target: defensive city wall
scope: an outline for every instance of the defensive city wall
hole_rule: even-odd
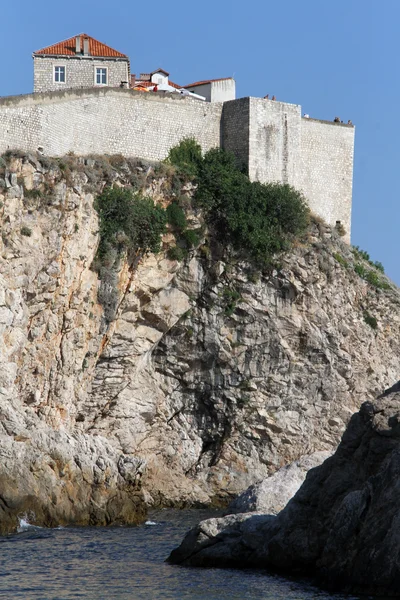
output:
[[[71,152],[79,155],[94,154],[120,154],[159,161],[166,157],[170,148],[186,137],[195,137],[204,151],[220,146],[235,153],[239,161],[247,166],[250,178],[263,182],[276,181],[290,184],[303,191],[311,209],[333,226],[339,221],[346,230],[346,239],[350,241],[354,136],[354,126],[301,117],[301,106],[258,98],[243,98],[226,102],[204,102],[176,94],[142,93],[120,88],[105,88],[76,89],[0,98],[0,154],[11,148],[37,152],[52,156],[61,156]]]

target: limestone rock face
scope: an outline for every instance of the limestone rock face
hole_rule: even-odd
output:
[[[251,486],[230,503],[227,510],[227,514],[232,514],[254,512],[258,512],[266,514],[277,514],[282,510],[298,490],[304,481],[309,470],[318,466],[332,454],[326,450],[303,456],[303,457],[278,470],[271,476]]]
[[[92,388],[79,409],[91,431],[116,438],[124,451],[139,451],[149,463],[149,475],[146,485],[155,502],[180,503],[224,501],[303,455],[335,448],[351,415],[365,397],[371,398],[397,378],[398,362],[395,332],[400,326],[397,289],[383,290],[369,284],[335,258],[339,255],[350,264],[352,253],[330,230],[315,228],[313,241],[281,259],[281,268],[257,279],[247,264],[221,259],[217,249],[204,246],[183,264],[172,263],[161,257],[150,257],[141,264],[133,276],[129,293],[122,300],[113,335],[95,368]],[[378,320],[374,330],[365,320],[366,312]]]
[[[16,529],[18,518],[25,517],[37,525],[135,523],[143,519],[146,509],[141,488],[146,469],[145,459],[131,453],[126,453],[106,439],[77,429],[77,399],[87,394],[92,379],[91,366],[96,362],[105,337],[101,332],[102,309],[97,302],[98,276],[89,268],[97,249],[97,215],[93,208],[93,191],[87,191],[88,177],[82,170],[70,175],[70,185],[66,186],[64,170],[56,163],[40,162],[35,156],[10,159],[0,190],[0,218],[1,222],[0,263],[0,533]]]
[[[398,499],[400,492],[399,476],[400,468],[400,393],[396,392],[372,402],[365,402],[358,413],[353,416],[336,453],[320,466],[310,471],[302,487],[278,516],[243,514],[214,519],[201,523],[189,533],[179,549],[175,550],[169,559],[173,562],[203,566],[269,566],[293,573],[310,573],[316,575],[320,583],[331,588],[360,593],[398,597],[400,576],[400,512]]]
[[[8,477],[12,463],[24,454],[24,466],[33,474],[26,479],[25,495],[36,496],[34,459],[38,452],[43,465],[52,463],[55,433],[72,482],[84,481],[95,514],[97,486],[103,485],[105,521],[114,522],[107,505],[114,491],[133,495],[135,503],[143,491],[146,503],[180,506],[224,502],[305,454],[334,450],[353,411],[397,380],[400,348],[400,294],[393,286],[386,290],[359,277],[353,268],[358,260],[330,229],[314,223],[309,240],[278,261],[276,268],[260,274],[223,251],[217,240],[203,243],[182,262],[168,260],[166,251],[174,238],[170,231],[165,237],[163,253],[146,256],[134,265],[123,262],[114,282],[117,301],[112,317],[98,301],[98,292],[106,285],[91,268],[98,244],[98,222],[93,200],[106,183],[121,186],[140,183],[142,191],[164,205],[179,194],[191,195],[190,188],[176,190],[165,172],[150,165],[131,165],[119,156],[113,166],[105,160],[67,157],[55,161],[31,155],[0,160],[0,419],[0,447],[8,448],[8,459],[0,462],[0,477]],[[49,474],[45,495],[51,504],[50,488],[62,483],[64,468]],[[82,478],[74,457],[79,456],[93,470],[93,478]],[[111,477],[98,484],[101,457],[106,461]],[[202,216],[193,210],[188,217],[190,227],[199,228]]]

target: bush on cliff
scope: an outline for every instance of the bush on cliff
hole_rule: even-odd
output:
[[[119,296],[118,289],[118,277],[117,272],[121,256],[126,253],[131,260],[148,252],[160,252],[161,236],[166,227],[166,211],[162,208],[155,205],[152,199],[146,198],[130,190],[116,187],[108,187],[96,198],[95,207],[99,216],[99,231],[100,237],[98,249],[93,267],[98,273],[101,281],[98,293],[98,300],[103,306],[105,323],[109,323],[114,319],[117,309]]]
[[[259,267],[269,264],[273,255],[289,248],[292,242],[306,231],[309,221],[309,210],[301,193],[288,184],[251,182],[246,174],[238,169],[234,155],[221,149],[212,149],[202,157],[201,148],[194,139],[186,139],[170,150],[167,161],[175,166],[183,175],[191,177],[197,185],[195,198],[198,205],[203,211],[210,230],[216,234],[217,239],[221,239],[243,254]]]
[[[233,155],[220,149],[214,149],[206,153],[199,170],[196,199],[205,212],[208,223],[220,239],[226,239],[235,249],[244,253],[259,266],[268,264],[275,253],[288,249],[295,238],[300,236],[307,230],[309,219],[309,211],[302,194],[287,184],[251,182],[248,177],[237,168]]]
[[[186,138],[180,142],[177,146],[171,148],[168,155],[166,162],[175,166],[178,167],[181,172],[191,178],[197,177],[202,160],[202,155],[201,146],[192,138]]]
[[[119,256],[125,251],[132,254],[152,252],[156,253],[160,251],[161,237],[165,230],[166,222],[166,213],[164,209],[155,205],[152,199],[143,197],[138,194],[134,194],[131,190],[114,187],[106,188],[96,199],[95,206],[99,216],[100,225],[99,229],[100,239],[96,258],[102,263],[106,262],[108,257]]]

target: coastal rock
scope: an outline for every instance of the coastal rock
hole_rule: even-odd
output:
[[[348,592],[399,597],[400,574],[400,512],[398,500],[400,492],[400,393],[396,392],[372,402],[365,402],[358,413],[353,416],[335,454],[321,465],[309,472],[303,485],[284,510],[275,517],[246,514],[214,519],[201,523],[187,535],[181,546],[171,554],[169,561],[187,565],[210,566],[269,567],[289,573],[313,574],[321,584],[332,589],[342,589]]]
[[[300,459],[280,469],[269,477],[251,486],[230,503],[226,511],[228,515],[232,514],[252,512],[257,512],[275,515],[281,511],[298,490],[304,481],[309,470],[318,466],[332,454],[327,451],[322,451],[304,456]]]
[[[84,525],[137,524],[145,519],[146,507],[140,490],[146,467],[145,461],[121,455],[104,439],[82,435],[71,435],[64,432],[42,429],[38,432],[28,427],[16,435],[6,437],[2,434],[0,449],[0,535],[16,530],[21,518],[32,524],[49,527],[72,525]],[[130,469],[121,469],[121,464],[127,463]]]
[[[218,240],[206,236],[184,261],[169,260],[168,250],[175,237],[170,230],[163,240],[163,250],[157,256],[147,255],[133,262],[121,260],[119,270],[101,281],[93,265],[99,239],[99,224],[93,201],[106,185],[133,186],[164,206],[184,193],[189,206],[191,190],[180,188],[167,165],[143,165],[123,157],[51,158],[9,152],[0,168],[0,447],[12,447],[2,472],[26,479],[25,488],[15,493],[36,496],[35,480],[15,467],[23,444],[35,448],[23,458],[29,471],[39,435],[41,460],[51,462],[54,432],[63,436],[60,447],[67,463],[71,444],[94,472],[87,486],[87,498],[97,501],[91,491],[101,484],[107,494],[136,491],[136,460],[147,467],[138,484],[149,505],[182,506],[227,505],[236,495],[304,455],[335,449],[350,417],[364,399],[372,399],[397,379],[400,348],[400,294],[396,287],[374,271],[370,282],[358,275],[355,266],[373,269],[332,231],[313,220],[308,238],[262,273],[229,253]],[[64,488],[60,470],[46,487],[41,503],[52,507],[52,486]],[[97,444],[110,447],[113,476],[108,480],[102,468],[105,452]],[[187,221],[199,230],[203,223],[200,212],[190,207]],[[71,464],[71,480],[80,485],[80,471]]]

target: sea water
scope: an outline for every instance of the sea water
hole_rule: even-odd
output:
[[[46,529],[29,526],[28,520],[22,519],[17,533],[0,538],[0,597],[10,599],[39,600],[68,600],[72,599],[109,600],[339,600],[344,596],[332,596],[308,584],[270,575],[260,570],[200,569],[169,565],[164,562],[173,548],[179,544],[187,530],[200,520],[214,515],[208,511],[187,511],[163,510],[152,513],[146,523],[137,527],[92,528],[68,528]]]

